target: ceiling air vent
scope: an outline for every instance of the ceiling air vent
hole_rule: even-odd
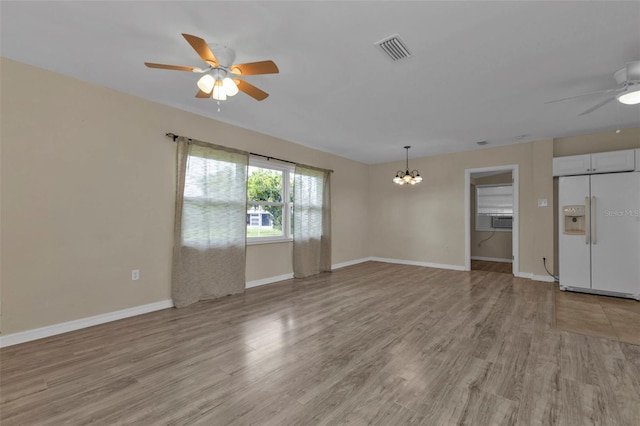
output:
[[[380,41],[374,44],[381,48],[393,61],[399,60],[413,56],[413,55],[408,48],[405,43],[397,33]]]

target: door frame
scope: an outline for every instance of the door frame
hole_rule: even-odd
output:
[[[512,254],[513,258],[512,267],[512,272],[514,276],[519,276],[519,165],[513,164],[511,165],[496,166],[479,168],[465,169],[465,264],[464,266],[466,271],[471,271],[471,209],[470,196],[471,176],[473,173],[486,172],[512,172],[513,198],[512,244]]]

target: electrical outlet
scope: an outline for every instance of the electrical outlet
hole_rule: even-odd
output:
[[[545,197],[545,199],[538,199],[538,207],[547,207],[548,205],[548,201]]]
[[[140,272],[138,269],[135,269],[131,271],[131,279],[135,281],[135,280],[139,280]]]

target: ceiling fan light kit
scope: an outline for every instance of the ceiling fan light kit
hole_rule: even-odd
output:
[[[628,105],[633,105],[640,104],[640,84],[631,85],[627,86],[625,91],[617,95],[616,97],[619,102]]]
[[[200,98],[212,98],[218,101],[223,101],[241,91],[259,101],[265,100],[268,94],[238,77],[242,76],[280,73],[277,66],[272,60],[240,64],[233,64],[235,57],[234,50],[226,46],[214,44],[207,44],[204,39],[184,33],[182,35],[208,66],[204,69],[195,67],[178,66],[145,62],[146,66],[152,68],[205,73],[196,83],[199,90],[195,97]]]
[[[640,104],[640,61],[627,63],[625,67],[617,71],[614,75],[615,80],[619,85],[623,85],[622,92],[614,97],[621,103],[627,105],[633,105]]]

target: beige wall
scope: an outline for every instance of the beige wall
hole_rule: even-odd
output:
[[[420,185],[399,187],[391,181],[394,171],[403,166],[398,162],[370,166],[370,220],[372,232],[371,243],[372,256],[459,266],[465,265],[465,195],[464,178],[466,169],[515,164],[519,164],[519,210],[520,220],[519,243],[519,272],[545,275],[541,257],[553,258],[553,211],[552,166],[553,141],[549,139],[503,147],[485,149],[410,160],[410,166],[419,170],[424,179]],[[537,198],[547,198],[548,207],[537,207]]]
[[[512,183],[512,172],[479,178],[471,178],[470,204],[471,208],[471,256],[498,259],[511,259],[512,255],[512,233],[510,230],[490,231],[476,231],[475,228],[476,195],[475,197],[476,185],[487,185]]]
[[[332,192],[333,264],[368,257],[366,223],[351,213],[366,211],[368,186],[366,165],[131,96],[2,58],[1,66],[1,221],[2,334],[8,334],[169,299],[173,217],[175,145],[164,134],[169,131],[195,138],[334,170]],[[291,273],[291,243],[248,246],[247,252],[247,281]],[[133,268],[140,269],[140,281],[131,281],[130,275]]]
[[[640,128],[631,128],[627,129],[622,129],[620,133],[611,132],[560,138],[554,139],[553,157],[558,157],[621,150],[627,149],[640,148]]]

